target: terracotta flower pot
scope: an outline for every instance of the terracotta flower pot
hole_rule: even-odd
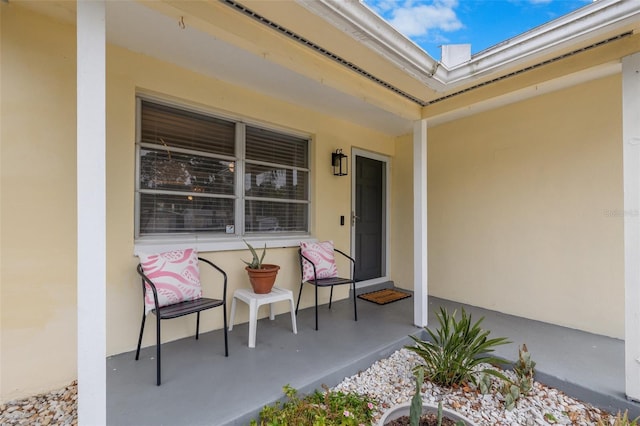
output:
[[[261,269],[252,269],[248,267],[245,267],[248,273],[250,282],[254,292],[257,294],[265,294],[270,293],[272,288],[274,285],[278,271],[281,266],[270,264],[263,264]]]
[[[387,411],[383,415],[378,423],[378,426],[383,426],[388,422],[399,418],[403,416],[409,416],[411,403],[405,403],[392,407]],[[454,411],[447,408],[442,408],[442,415],[448,417],[455,421],[462,421],[467,426],[477,426],[476,423],[464,416]],[[433,413],[438,413],[438,406],[430,404],[424,403],[422,407],[422,414]]]

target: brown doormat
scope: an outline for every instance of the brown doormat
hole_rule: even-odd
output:
[[[361,299],[369,301],[375,303],[379,305],[383,305],[397,301],[411,296],[411,293],[406,292],[393,289],[385,289],[371,292],[358,295],[357,297]]]

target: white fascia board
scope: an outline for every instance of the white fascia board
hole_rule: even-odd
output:
[[[358,1],[330,0],[295,0],[301,5],[359,42],[367,46],[376,53],[382,56],[410,75],[436,91],[442,91],[447,88],[440,81],[432,79],[432,74],[441,66],[439,62],[426,53],[423,49],[398,31],[386,21],[365,5]]]
[[[533,59],[537,55],[543,55],[561,47],[628,24],[640,20],[640,0],[599,0],[564,16],[474,55],[469,61],[452,68],[448,68],[428,55],[425,51],[399,32],[373,11],[359,1],[330,0],[295,0],[300,4],[396,65],[402,70],[434,90],[441,92],[454,89],[458,86],[469,83],[471,79],[516,64],[520,61]]]
[[[531,57],[537,54],[543,54],[555,48],[578,42],[582,39],[595,36],[600,32],[608,31],[614,26],[621,27],[629,23],[640,19],[640,2],[635,0],[598,0],[587,6],[511,39],[491,48],[474,55],[469,62],[451,69],[442,78],[450,86],[464,83],[472,76],[478,76]]]

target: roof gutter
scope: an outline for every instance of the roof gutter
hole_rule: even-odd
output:
[[[635,0],[599,0],[547,24],[540,26],[472,56],[471,60],[450,69],[432,58],[422,49],[399,32],[378,15],[359,1],[329,0],[295,0],[300,4],[368,47],[432,89],[442,92],[451,90],[468,83],[473,79],[507,67],[513,67],[525,60],[529,61],[558,49],[624,26],[640,19],[640,2]]]

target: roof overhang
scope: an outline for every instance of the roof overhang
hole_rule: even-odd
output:
[[[268,2],[260,0],[130,1],[107,1],[107,36],[108,42],[235,85],[393,135],[410,133],[414,121],[424,118],[436,123],[540,94],[540,87],[553,90],[619,72],[620,55],[640,51],[640,2],[633,0],[599,0],[563,17],[472,56],[470,60],[449,68],[433,58],[359,1],[343,0],[295,0]],[[9,0],[8,7],[19,4],[68,21],[75,21],[75,2]]]
[[[490,78],[502,72],[510,72],[514,69],[574,50],[580,45],[586,46],[598,40],[638,28],[640,17],[640,2],[631,0],[601,0],[595,1],[582,8],[476,54],[468,61],[449,68],[429,55],[421,48],[404,36],[361,2],[336,0],[295,0],[340,30],[356,38],[364,45],[429,87],[442,94],[457,90],[466,85],[477,84],[482,77]]]

